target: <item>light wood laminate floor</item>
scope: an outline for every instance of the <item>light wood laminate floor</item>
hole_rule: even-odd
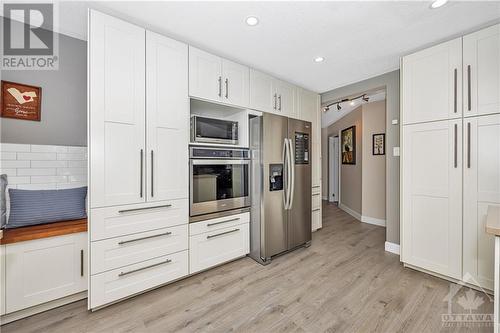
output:
[[[385,228],[359,222],[333,205],[323,203],[323,228],[313,234],[312,245],[275,259],[269,266],[261,266],[249,258],[244,258],[185,279],[92,313],[86,310],[86,301],[80,301],[0,327],[2,333],[23,332],[259,332],[382,332],[492,331],[491,327],[465,327],[443,328],[441,315],[447,313],[448,305],[445,298],[449,291],[450,283],[441,279],[403,267],[398,256],[384,251]],[[466,288],[462,288],[457,296],[465,294]],[[488,305],[486,312],[492,313],[492,307]],[[455,311],[461,307],[455,304]]]

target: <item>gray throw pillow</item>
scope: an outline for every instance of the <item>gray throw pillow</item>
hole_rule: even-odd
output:
[[[4,227],[6,223],[6,188],[8,183],[7,180],[7,175],[5,174],[1,174],[3,175],[0,175],[0,222],[0,228]]]
[[[79,219],[86,218],[86,207],[85,200],[87,193],[87,186],[78,188],[57,190],[27,190],[9,189],[10,205],[10,213],[6,228],[14,228],[40,224]]]

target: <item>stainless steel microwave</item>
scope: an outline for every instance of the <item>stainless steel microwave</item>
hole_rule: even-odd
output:
[[[197,116],[191,116],[191,142],[227,144],[236,145],[238,144],[238,122]]]

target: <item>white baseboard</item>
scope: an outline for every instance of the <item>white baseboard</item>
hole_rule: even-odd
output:
[[[379,219],[367,216],[361,216],[361,222],[379,226],[386,227],[386,220],[384,219]]]
[[[393,243],[386,241],[385,244],[385,251],[395,254],[400,255],[400,245],[398,244]]]
[[[341,209],[358,220],[361,221],[361,214],[355,211],[341,203],[339,205],[340,210]]]
[[[326,200],[324,201],[328,200],[328,196],[324,196],[323,195],[322,200]]]

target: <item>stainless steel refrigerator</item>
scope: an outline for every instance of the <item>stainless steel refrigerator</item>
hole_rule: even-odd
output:
[[[250,145],[252,158],[251,169],[251,192],[252,196],[251,219],[251,242],[250,257],[263,264],[268,263],[275,256],[302,246],[309,246],[311,241],[311,123],[266,113],[262,116],[255,117],[250,119]]]

